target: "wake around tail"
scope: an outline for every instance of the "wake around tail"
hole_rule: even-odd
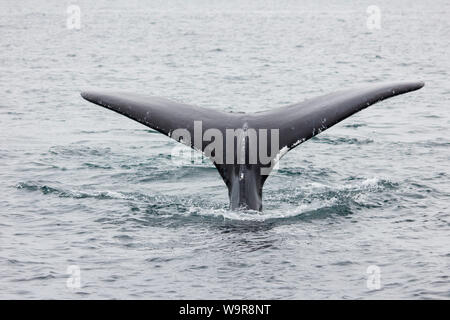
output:
[[[91,102],[119,113],[162,133],[203,153],[213,161],[228,189],[231,209],[245,208],[262,211],[262,188],[272,169],[284,154],[295,147],[357,112],[385,99],[422,88],[424,82],[401,82],[399,83],[380,84],[364,88],[345,90],[325,95],[277,109],[251,114],[232,114],[171,101],[167,99],[119,92],[85,91],[81,93],[82,97]]]

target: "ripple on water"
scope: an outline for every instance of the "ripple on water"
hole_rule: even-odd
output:
[[[311,139],[311,141],[317,143],[321,143],[333,145],[347,144],[354,145],[352,144],[359,145],[363,145],[370,144],[374,142],[372,139],[360,139],[352,137],[338,137],[326,136],[322,136],[318,135]]]
[[[245,221],[263,221],[289,223],[298,220],[322,219],[337,215],[349,215],[362,208],[369,208],[380,207],[379,203],[367,198],[367,194],[379,194],[397,188],[398,184],[382,179],[375,178],[365,179],[350,177],[348,183],[336,186],[311,183],[303,188],[296,188],[288,193],[282,188],[276,192],[270,192],[265,197],[265,208],[263,212],[244,210],[228,211],[228,203],[215,201],[206,195],[197,198],[133,192],[87,190],[73,190],[30,182],[19,182],[15,188],[31,192],[38,192],[46,196],[51,195],[63,198],[84,199],[95,199],[109,201],[126,201],[125,204],[134,215],[127,218],[129,222],[140,224],[159,223],[175,225],[185,222],[202,222],[209,221],[213,223],[226,220]],[[114,221],[117,216],[99,218],[98,222]]]

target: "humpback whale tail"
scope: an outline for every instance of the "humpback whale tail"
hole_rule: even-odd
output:
[[[262,188],[273,167],[286,152],[353,114],[375,103],[394,96],[419,89],[424,86],[424,82],[403,82],[375,85],[365,88],[344,90],[307,100],[303,102],[272,110],[250,114],[231,114],[175,102],[162,98],[115,92],[84,91],[80,94],[84,99],[119,113],[141,123],[193,148],[204,153],[213,161],[228,189],[231,209],[244,208],[262,211]]]

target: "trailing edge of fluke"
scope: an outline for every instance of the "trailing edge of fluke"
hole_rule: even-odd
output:
[[[251,114],[228,113],[175,102],[162,98],[120,92],[82,91],[81,96],[86,100],[119,113],[192,147],[197,150],[203,152],[213,161],[228,189],[231,209],[243,209],[262,210],[262,188],[273,166],[286,152],[355,113],[385,99],[419,89],[424,86],[424,82],[400,82],[374,85],[366,87],[339,91],[280,108]],[[211,148],[211,140],[197,139],[195,129],[199,122],[204,130],[216,133],[214,146],[218,147],[217,134],[221,135],[223,139],[222,148]],[[267,146],[270,162],[251,156],[251,151],[261,149],[261,141]],[[263,130],[277,130],[276,143],[274,137]],[[231,129],[233,133],[232,137],[228,134]],[[185,134],[174,134],[180,131]],[[221,151],[220,158],[217,151]]]

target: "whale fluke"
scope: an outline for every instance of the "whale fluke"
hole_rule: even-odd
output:
[[[375,85],[363,88],[344,90],[307,100],[303,102],[276,109],[250,114],[232,114],[176,102],[162,98],[119,92],[85,91],[80,94],[84,99],[117,112],[143,124],[193,148],[203,152],[212,160],[228,188],[231,209],[243,208],[257,210],[262,210],[262,189],[264,183],[277,161],[288,151],[355,113],[375,103],[391,97],[419,89],[424,86],[424,82],[401,82]]]

